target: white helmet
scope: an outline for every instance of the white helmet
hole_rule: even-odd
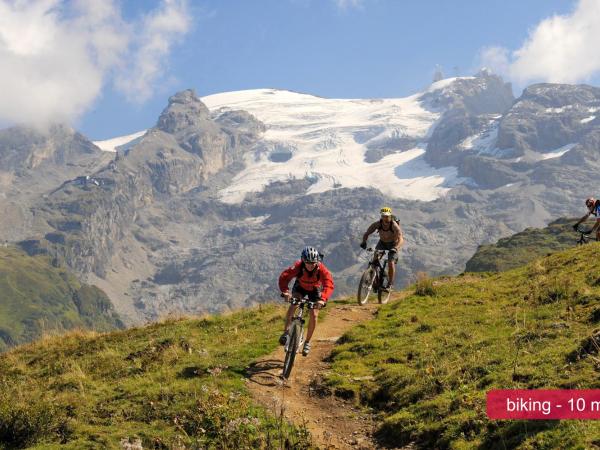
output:
[[[306,246],[302,251],[301,257],[302,261],[311,263],[315,263],[319,261],[319,253],[314,247]]]

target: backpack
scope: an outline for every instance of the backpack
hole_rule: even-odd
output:
[[[392,215],[392,221],[395,222],[400,228],[400,220],[394,215]],[[381,230],[382,228],[382,218],[381,220],[380,218],[379,223],[377,230]]]

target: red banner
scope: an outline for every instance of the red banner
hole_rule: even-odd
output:
[[[545,420],[568,419],[600,419],[600,389],[592,390],[492,390],[487,393],[487,414],[490,419],[512,419]]]

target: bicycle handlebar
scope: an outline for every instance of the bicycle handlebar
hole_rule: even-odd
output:
[[[370,252],[379,252],[383,253],[388,252],[391,250],[382,249],[378,249],[370,247],[367,248],[363,250]]]
[[[318,301],[316,302],[311,301],[304,297],[300,299],[297,299],[293,298],[290,303],[293,305],[297,305],[304,304],[306,305],[308,309],[314,309],[318,307]]]
[[[291,296],[289,302],[293,305],[305,304],[309,308],[307,309],[312,309],[317,308],[318,304],[319,301],[323,301],[320,297],[319,300],[315,301],[310,301],[307,296],[305,296],[301,298],[300,299],[292,297]],[[287,297],[284,293],[280,293],[280,297],[285,298]],[[326,303],[327,302],[324,302],[323,308],[326,304]]]

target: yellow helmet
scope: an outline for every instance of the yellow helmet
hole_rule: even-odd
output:
[[[387,215],[391,216],[392,214],[392,209],[389,207],[383,207],[382,209],[381,207],[380,213],[382,216]]]

